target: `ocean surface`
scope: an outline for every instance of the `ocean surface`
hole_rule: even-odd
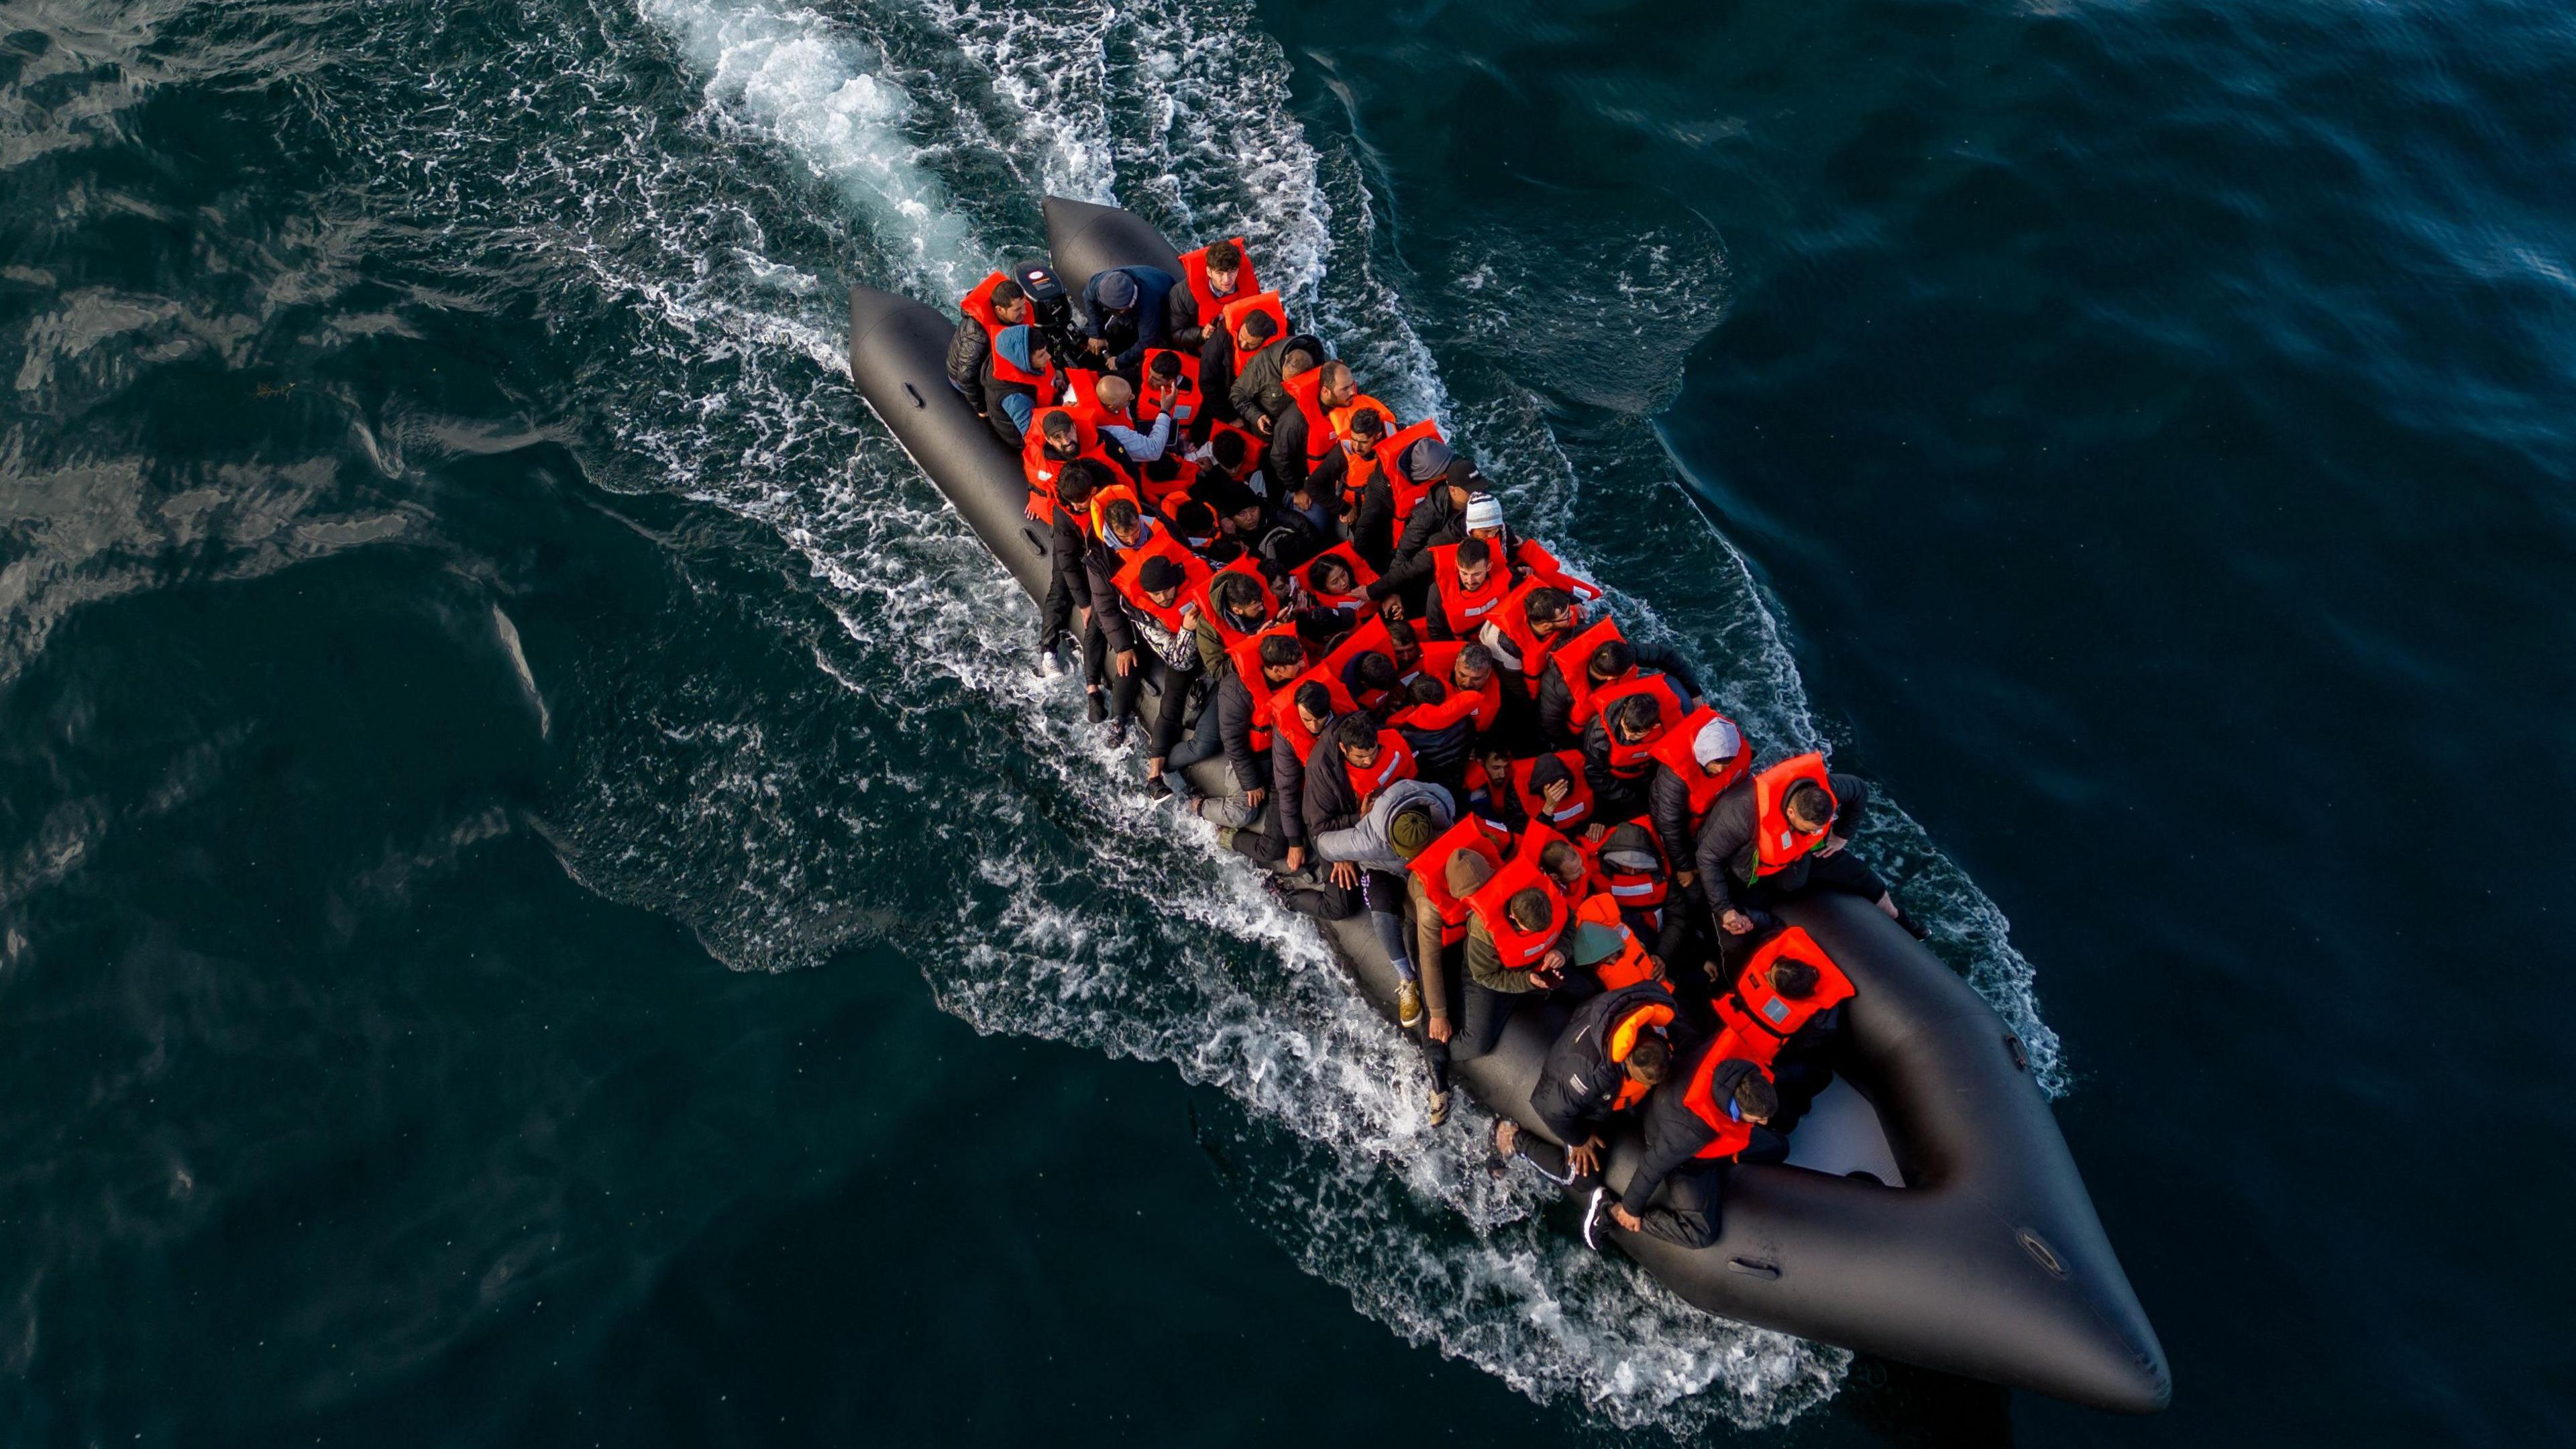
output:
[[[0,1213],[0,1445],[1730,1444],[2517,1445],[2576,1442],[2570,929],[2576,892],[2576,25],[2563,6],[2504,3],[1257,3],[1237,0],[0,0]],[[2171,1412],[2122,1422],[1712,1320],[1579,1243],[1532,1179],[1487,1170],[1481,1113],[1428,1128],[1412,1054],[1240,871],[1216,862],[1025,668],[1031,611],[847,385],[843,300],[853,281],[947,302],[994,264],[1039,249],[1045,191],[1135,206],[1184,243],[1237,233],[1381,398],[1443,417],[1505,485],[1514,516],[1614,586],[1622,614],[1679,643],[1760,741],[1825,747],[1895,802],[1860,845],[2025,1041],[2176,1374]]]

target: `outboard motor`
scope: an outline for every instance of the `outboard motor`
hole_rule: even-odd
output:
[[[1083,357],[1080,333],[1075,321],[1070,296],[1050,266],[1044,260],[1025,260],[1015,264],[1012,274],[1026,293],[1030,306],[1030,325],[1035,328],[1053,356],[1061,360]]]

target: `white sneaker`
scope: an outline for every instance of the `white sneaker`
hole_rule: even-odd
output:
[[[1065,674],[1065,667],[1056,649],[1050,646],[1039,651],[1038,670],[1041,677],[1048,680],[1058,679]]]

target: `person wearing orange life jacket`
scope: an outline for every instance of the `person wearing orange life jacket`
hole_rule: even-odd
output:
[[[1407,901],[1414,928],[1413,954],[1428,1012],[1424,1036],[1432,1077],[1432,1120],[1436,1126],[1447,1114],[1453,1025],[1463,1014],[1464,949],[1469,929],[1469,899],[1506,861],[1513,845],[1508,832],[1473,815],[1464,815],[1407,863]]]
[[[1281,414],[1295,406],[1284,387],[1286,381],[1321,363],[1329,354],[1319,339],[1306,334],[1279,336],[1248,356],[1238,355],[1238,365],[1227,393],[1242,426],[1267,442]],[[1257,326],[1247,317],[1245,331]],[[1275,475],[1278,471],[1275,458],[1270,460]]]
[[[1003,328],[995,335],[980,378],[988,422],[997,437],[1011,450],[1021,450],[1038,409],[1053,404],[1061,393],[1061,380],[1047,346],[1034,327],[1022,324]]]
[[[1211,327],[1221,329],[1220,319],[1225,305],[1257,294],[1261,291],[1255,270],[1244,253],[1241,238],[1222,240],[1179,256],[1189,303],[1189,324],[1174,328],[1174,346],[1196,349],[1202,346]]]
[[[1596,819],[1595,798],[1581,771],[1581,757],[1570,750],[1516,762],[1511,768],[1512,790],[1521,818],[1533,823],[1542,823],[1570,837],[1588,833]]]
[[[1172,752],[1166,783],[1193,814],[1222,829],[1242,829],[1256,824],[1271,790],[1275,711],[1292,707],[1284,691],[1307,666],[1303,649],[1289,626],[1269,626],[1229,650],[1229,663],[1203,707],[1199,733]],[[1188,767],[1219,752],[1226,758],[1230,795],[1200,794],[1181,773]],[[1203,739],[1212,732],[1216,749],[1202,754]]]
[[[1569,972],[1570,957],[1565,947],[1575,925],[1572,908],[1554,882],[1538,865],[1537,851],[1524,840],[1506,863],[1469,897],[1470,916],[1465,950],[1462,1014],[1450,1046],[1454,1060],[1464,1062],[1492,1052],[1518,1003],[1536,994],[1556,993],[1571,1001],[1598,993],[1598,982],[1589,976]]]
[[[1640,643],[1627,639],[1613,620],[1603,616],[1554,651],[1539,683],[1535,709],[1542,741],[1555,749],[1579,742],[1596,712],[1592,703],[1598,693],[1648,674],[1662,674],[1674,682],[1684,699],[1696,707],[1703,691],[1677,650],[1649,641]]]
[[[1619,1198],[1608,1205],[1608,1217],[1620,1227],[1689,1248],[1707,1247],[1720,1236],[1722,1199],[1728,1167],[1738,1163],[1777,1163],[1787,1156],[1787,1141],[1767,1126],[1781,1109],[1777,1090],[1767,1074],[1752,1061],[1726,1055],[1724,1033],[1682,1054],[1672,1073],[1649,1093],[1642,1113],[1646,1152]],[[1659,1189],[1665,1198],[1662,1206],[1652,1206]],[[1587,1241],[1594,1226],[1587,1216]]]
[[[1405,705],[1390,719],[1413,747],[1420,777],[1440,783],[1464,797],[1465,779],[1479,731],[1499,713],[1499,692],[1488,656],[1481,646],[1451,644],[1426,646],[1421,668],[1405,682]]]
[[[1517,694],[1520,705],[1533,713],[1536,687],[1553,649],[1579,633],[1585,621],[1569,592],[1528,578],[1486,617],[1476,636],[1495,655],[1498,667],[1519,685],[1517,692],[1507,681],[1506,698]],[[1534,733],[1534,719],[1527,724]]]
[[[1688,1025],[1681,1020],[1677,1002],[1660,982],[1648,981],[1608,990],[1577,1008],[1546,1054],[1537,1085],[1531,1090],[1530,1107],[1540,1127],[1567,1149],[1567,1164],[1579,1178],[1597,1175],[1605,1145],[1603,1134],[1617,1119],[1639,1111],[1652,1089],[1666,1079],[1674,1062],[1677,1032],[1686,1045]],[[1524,1129],[1507,1117],[1497,1122],[1495,1144],[1505,1159],[1520,1151]]]
[[[1515,833],[1526,827],[1529,818],[1520,801],[1513,782],[1515,763],[1500,741],[1486,735],[1477,741],[1465,778],[1467,809]]]
[[[1844,1004],[1857,995],[1855,986],[1804,930],[1790,926],[1769,939],[1735,976],[1731,988],[1714,996],[1711,1005],[1720,1028],[1732,1041],[1727,1053],[1751,1060],[1771,1073],[1784,1105],[1773,1127],[1785,1135],[1832,1078],[1831,1043],[1841,1030]]]
[[[1207,326],[1200,352],[1200,374],[1213,422],[1250,427],[1233,396],[1233,386],[1247,365],[1287,334],[1286,319],[1274,293],[1239,297],[1222,308],[1218,319]]]
[[[1713,803],[1694,846],[1696,866],[1725,946],[1753,934],[1774,902],[1807,889],[1833,889],[1863,896],[1919,938],[1922,932],[1896,904],[1882,881],[1844,849],[1849,837],[1859,832],[1872,796],[1869,785],[1857,776],[1827,771],[1820,753],[1797,756],[1741,778]]]
[[[1293,875],[1306,865],[1312,848],[1304,814],[1304,784],[1309,764],[1341,718],[1354,708],[1349,700],[1319,678],[1297,678],[1272,697],[1270,762],[1272,825],[1268,830],[1219,829],[1218,846],[1242,855],[1266,869]]]
[[[1269,437],[1273,475],[1287,481],[1306,480],[1318,466],[1342,453],[1330,416],[1354,405],[1361,397],[1354,373],[1344,361],[1326,359],[1310,371],[1283,371],[1282,387],[1292,405],[1278,414]]]
[[[1122,460],[1105,445],[1096,427],[1069,407],[1052,406],[1039,409],[1035,414],[1036,424],[1026,434],[1021,455],[1023,471],[1032,491],[1027,505],[1029,516],[1042,520],[1049,518],[1056,505],[1056,482],[1063,467],[1076,459],[1089,459],[1122,483],[1131,477]]]
[[[1693,708],[1681,685],[1664,675],[1648,674],[1601,691],[1599,711],[1585,727],[1581,749],[1587,782],[1592,786],[1601,814],[1609,818],[1627,818],[1645,811],[1656,762],[1651,748],[1668,731],[1677,727]]]
[[[1735,722],[1713,709],[1702,707],[1654,743],[1653,750],[1658,765],[1648,792],[1648,815],[1664,859],[1674,868],[1673,884],[1684,893],[1683,911],[1695,922],[1709,918],[1708,899],[1696,869],[1696,840],[1707,814],[1724,791],[1750,771],[1752,747]]]
[[[1107,707],[1110,745],[1122,745],[1142,686],[1150,681],[1157,690],[1156,713],[1149,726],[1149,794],[1159,800],[1168,793],[1161,779],[1165,757],[1177,738],[1188,689],[1196,679],[1198,661],[1189,623],[1197,608],[1183,597],[1185,588],[1208,571],[1175,537],[1144,519],[1131,497],[1121,496],[1098,506],[1102,526],[1087,559],[1099,642],[1086,639],[1086,648],[1105,652],[1107,659],[1092,661],[1109,680]]]
[[[1239,662],[1257,676],[1260,667],[1244,647],[1275,631],[1270,624],[1276,607],[1259,573],[1244,563],[1237,563],[1208,574],[1187,596],[1197,606],[1191,621],[1192,639],[1199,661],[1199,678],[1209,682],[1193,731],[1167,755],[1164,783],[1192,811],[1220,826],[1251,824],[1252,816],[1232,820],[1230,809],[1211,814],[1200,808],[1197,794],[1185,775],[1198,762],[1227,753],[1229,763],[1247,767],[1233,773],[1232,799],[1244,794],[1247,780],[1255,788],[1266,784],[1266,776],[1252,770],[1250,751],[1240,758],[1228,749],[1225,737],[1225,703],[1230,699],[1247,711],[1255,701],[1244,695],[1246,681],[1235,679]],[[1289,644],[1302,668],[1303,655],[1291,633]],[[1260,801],[1255,797],[1247,809],[1257,813]],[[1204,510],[1204,505],[1192,504],[1183,511]],[[1225,687],[1231,681],[1238,687],[1230,694]]]
[[[1004,328],[1029,322],[1029,304],[1022,286],[998,270],[987,277],[959,303],[964,315],[946,353],[946,372],[952,385],[981,415],[986,413],[983,377],[994,337]]]
[[[1339,891],[1357,890],[1380,943],[1398,975],[1399,1024],[1408,1029],[1421,1023],[1424,1006],[1417,963],[1412,959],[1401,915],[1405,907],[1405,876],[1411,859],[1452,826],[1457,813],[1454,798],[1444,787],[1401,774],[1371,794],[1359,817],[1348,826],[1318,831],[1315,837],[1316,856],[1327,866],[1326,880]],[[1387,773],[1387,760],[1402,748],[1381,738],[1377,742],[1380,774]],[[1364,767],[1349,759],[1345,769],[1356,771]]]
[[[1633,819],[1613,824],[1587,849],[1596,877],[1606,886],[1607,897],[1616,908],[1617,918],[1643,942],[1650,953],[1665,964],[1667,977],[1677,983],[1689,984],[1702,959],[1692,930],[1699,917],[1678,908],[1672,872],[1647,820]]]
[[[1392,426],[1390,414],[1373,399],[1363,396],[1333,413],[1334,446],[1307,474],[1314,491],[1327,498],[1339,497],[1338,510],[1352,549],[1380,575],[1393,563],[1398,517],[1397,495],[1374,454]]]
[[[1054,678],[1063,672],[1062,648],[1088,631],[1093,604],[1087,558],[1091,541],[1086,527],[1094,489],[1110,484],[1108,472],[1090,459],[1078,459],[1065,465],[1053,483],[1057,506],[1048,522],[1050,581],[1041,606],[1038,647],[1039,669],[1043,677]]]

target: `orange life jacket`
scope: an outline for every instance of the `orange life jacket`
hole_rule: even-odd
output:
[[[1615,620],[1606,617],[1586,628],[1553,651],[1548,666],[1569,689],[1573,702],[1568,717],[1568,726],[1578,733],[1592,716],[1592,696],[1596,688],[1589,675],[1590,659],[1602,646],[1614,641],[1625,641]],[[1636,669],[1632,666],[1624,677],[1633,678]]]
[[[1009,278],[1005,272],[995,271],[984,279],[962,299],[959,305],[964,314],[978,322],[986,336],[988,349],[1003,328],[1011,324],[1003,322],[996,312],[992,294],[998,285]]]
[[[1676,1016],[1671,1005],[1648,1001],[1632,1009],[1612,1024],[1605,1040],[1605,1053],[1610,1064],[1623,1067],[1639,1039],[1648,1035],[1669,1039],[1668,1028]],[[1622,1070],[1620,1089],[1609,1108],[1614,1113],[1627,1110],[1642,1101],[1652,1089],[1648,1085],[1637,1081]]]
[[[1511,644],[1521,659],[1521,671],[1527,690],[1534,698],[1538,683],[1554,649],[1577,634],[1583,627],[1578,610],[1572,622],[1542,639],[1526,617],[1526,600],[1540,587],[1555,587],[1533,575],[1514,588],[1492,612],[1488,619]]]
[[[1610,835],[1606,830],[1601,840],[1583,847],[1594,868],[1606,883],[1608,894],[1622,910],[1646,911],[1660,925],[1660,909],[1667,900],[1670,887],[1670,868],[1648,818],[1639,817],[1623,824],[1634,824],[1644,831],[1649,846],[1666,867],[1662,873],[1640,873],[1621,871],[1602,857]]]
[[[1591,968],[1605,989],[1616,990],[1653,979],[1656,971],[1655,962],[1643,943],[1620,917],[1615,898],[1605,892],[1587,897],[1576,909],[1576,919],[1617,932],[1621,944],[1617,954]]]
[[[1209,622],[1229,649],[1241,641],[1267,631],[1259,628],[1249,633],[1233,627],[1226,612],[1215,601],[1213,596],[1217,583],[1230,575],[1244,577],[1254,585],[1263,604],[1265,624],[1279,613],[1278,601],[1251,557],[1247,554],[1213,571],[1203,583],[1192,590],[1191,600],[1199,605],[1201,616]]]
[[[1395,430],[1393,412],[1371,396],[1362,393],[1349,404],[1330,410],[1327,416],[1333,445],[1339,447],[1354,441],[1350,420],[1359,414],[1373,412],[1381,418],[1381,439]],[[1373,448],[1354,453],[1346,452],[1346,470],[1342,486],[1345,502],[1354,507],[1378,469],[1377,457]]]
[[[1320,390],[1325,363],[1283,382],[1282,387],[1304,417],[1306,426],[1305,452],[1309,467],[1319,464],[1338,446],[1330,419],[1321,401]]]
[[[1255,269],[1242,239],[1229,237],[1242,257],[1234,289],[1222,298],[1215,294],[1209,281],[1205,245],[1179,256],[1185,280],[1197,304],[1197,315],[1203,320],[1220,318],[1223,309],[1229,302],[1257,294],[1260,290]]]
[[[1376,463],[1389,481],[1394,498],[1395,514],[1399,527],[1407,522],[1435,485],[1435,481],[1415,481],[1409,477],[1401,462],[1403,454],[1416,442],[1425,438],[1438,439],[1442,436],[1435,420],[1424,419],[1382,440],[1376,450]],[[1506,572],[1498,566],[1497,575]]]
[[[1554,880],[1538,868],[1534,853],[1523,849],[1468,899],[1471,912],[1483,923],[1496,948],[1501,964],[1507,969],[1527,969],[1536,965],[1554,946],[1568,924],[1569,910]],[[1533,887],[1543,892],[1550,911],[1546,922],[1537,930],[1524,930],[1510,920],[1506,907],[1513,896]]]
[[[1211,424],[1209,440],[1211,444],[1217,435],[1231,433],[1242,440],[1244,448],[1243,477],[1247,477],[1259,467],[1266,454],[1267,440],[1257,433],[1231,423],[1218,421]]]
[[[1796,863],[1825,841],[1831,830],[1831,821],[1811,832],[1798,831],[1786,818],[1782,803],[1792,785],[1809,779],[1825,790],[1829,802],[1833,799],[1828,772],[1821,753],[1809,753],[1789,758],[1755,775],[1755,846],[1754,879],[1776,873]]]
[[[1425,728],[1443,728],[1471,715],[1478,731],[1492,728],[1500,714],[1502,699],[1500,674],[1489,671],[1482,687],[1470,692],[1456,683],[1456,660],[1467,645],[1463,642],[1433,642],[1422,645],[1423,654],[1417,670],[1439,680],[1451,693],[1440,705],[1416,707],[1440,713],[1436,722],[1426,717],[1422,722]]]
[[[1336,717],[1355,711],[1357,707],[1344,686],[1336,679],[1324,679],[1311,669],[1283,687],[1273,712],[1273,723],[1278,734],[1288,740],[1295,755],[1302,763],[1309,762],[1317,740],[1315,735],[1306,729],[1294,705],[1294,695],[1308,681],[1322,682],[1327,688]]]
[[[1287,707],[1293,715],[1287,692],[1297,683],[1293,677],[1288,684],[1273,687],[1265,675],[1259,651],[1265,639],[1284,636],[1293,642],[1297,639],[1293,625],[1277,623],[1230,645],[1227,655],[1237,676],[1242,680],[1252,701],[1248,739],[1253,751],[1266,751],[1271,745],[1275,731],[1275,711]]]
[[[1240,333],[1244,319],[1256,311],[1271,316],[1276,328],[1271,338],[1264,340],[1255,351],[1277,344],[1289,335],[1289,327],[1284,309],[1277,292],[1264,292],[1253,295],[1240,297],[1225,304],[1220,311],[1224,328],[1230,340]]]
[[[1709,775],[1699,764],[1693,751],[1696,738],[1707,724],[1727,719],[1717,709],[1703,706],[1655,739],[1649,749],[1655,758],[1682,780],[1688,789],[1690,824],[1693,837],[1718,796],[1744,775],[1753,756],[1750,741],[1739,732],[1739,750],[1717,775]]]
[[[1133,605],[1167,631],[1177,633],[1186,627],[1185,612],[1193,595],[1201,590],[1210,574],[1209,567],[1168,531],[1158,529],[1141,546],[1125,551],[1121,565],[1113,579],[1114,586]],[[1153,604],[1141,583],[1141,571],[1146,560],[1156,557],[1170,558],[1184,571],[1181,588],[1169,606]]]
[[[1504,601],[1511,589],[1509,569],[1496,559],[1483,586],[1470,594],[1459,582],[1456,560],[1457,544],[1431,547],[1437,603],[1454,638],[1471,640],[1480,624]]]
[[[1641,777],[1654,767],[1653,746],[1678,725],[1691,708],[1669,676],[1657,672],[1642,672],[1633,678],[1595,691],[1591,700],[1602,717],[1609,750],[1607,765],[1613,775],[1626,780]],[[1629,742],[1621,739],[1614,716],[1627,698],[1642,695],[1655,701],[1659,721],[1641,741]]]
[[[1146,431],[1163,412],[1153,385],[1152,367],[1156,359],[1167,354],[1178,358],[1181,370],[1175,397],[1176,404],[1190,407],[1193,421],[1205,415],[1206,409],[1200,380],[1202,363],[1197,355],[1172,349],[1156,348],[1145,352],[1135,410]],[[1175,417],[1176,425],[1182,421]]]
[[[1607,884],[1593,867],[1588,853],[1572,838],[1543,819],[1528,820],[1516,847],[1534,860],[1540,859],[1551,845],[1564,844],[1573,849],[1584,868],[1583,877],[1570,884],[1559,880],[1559,888],[1580,918],[1582,906],[1596,896],[1607,896]],[[1617,924],[1614,911],[1608,918],[1610,923]]]
[[[1787,1041],[1816,1016],[1857,995],[1855,987],[1803,928],[1789,927],[1758,950],[1737,977],[1731,990],[1712,999],[1724,1036],[1734,1039],[1728,1053],[1770,1068]],[[1820,978],[1811,996],[1796,1002],[1780,996],[1768,981],[1770,968],[1781,959],[1799,960],[1817,968]]]
[[[1073,421],[1076,431],[1076,457],[1092,460],[1113,480],[1126,479],[1127,473],[1104,448],[1095,425],[1071,407],[1045,407],[1035,413],[1023,439],[1023,469],[1033,491],[1026,509],[1030,516],[1044,522],[1052,522],[1057,505],[1055,483],[1067,461],[1047,452],[1043,424],[1049,415],[1061,412]],[[1095,490],[1094,510],[1096,514],[1100,494],[1110,490]]]
[[[1580,751],[1568,749],[1552,756],[1566,764],[1571,778],[1571,790],[1564,803],[1551,812],[1543,808],[1540,793],[1529,784],[1536,765],[1543,756],[1515,762],[1512,767],[1512,785],[1527,819],[1534,823],[1543,822],[1558,831],[1570,835],[1581,830],[1591,821],[1594,805],[1594,796],[1584,772],[1584,757]]]
[[[989,363],[997,380],[1005,383],[1032,387],[1037,401],[1043,407],[1056,397],[1058,371],[1052,362],[1044,371],[1033,372],[1011,361],[996,345],[989,351]]]
[[[1750,1145],[1753,1125],[1735,1117],[1731,1099],[1719,1102],[1712,1087],[1716,1068],[1729,1058],[1722,1035],[1703,1050],[1685,1087],[1683,1101],[1686,1108],[1715,1132],[1713,1140],[1693,1155],[1700,1160],[1723,1160],[1732,1158]]]
[[[1379,574],[1355,552],[1349,543],[1343,542],[1323,551],[1293,571],[1292,575],[1322,606],[1334,608],[1366,605],[1366,589],[1378,581]],[[1339,594],[1325,594],[1314,584],[1312,570],[1327,558],[1339,560],[1350,568],[1353,580],[1351,591]]]
[[[1372,652],[1383,655],[1392,663],[1396,661],[1394,645],[1382,616],[1370,615],[1333,647],[1310,671],[1311,676],[1325,681],[1359,707],[1376,708],[1383,700],[1379,698],[1362,699],[1348,687],[1346,672],[1360,654]]]
[[[1511,840],[1507,830],[1472,814],[1465,814],[1408,863],[1408,868],[1422,883],[1442,927],[1442,945],[1456,945],[1465,938],[1469,907],[1468,899],[1450,894],[1446,882],[1448,864],[1459,850],[1469,850],[1481,856],[1499,872]]]
[[[1603,596],[1599,587],[1568,572],[1552,553],[1532,539],[1521,539],[1516,543],[1513,555],[1526,579],[1534,579],[1567,592],[1579,602],[1595,601]]]
[[[1412,750],[1397,730],[1382,727],[1376,734],[1378,758],[1375,764],[1364,770],[1344,759],[1344,768],[1356,795],[1364,802],[1398,781],[1415,778],[1415,761]]]
[[[1148,538],[1165,531],[1165,526],[1146,511],[1131,484],[1120,482],[1105,488],[1095,489],[1089,509],[1088,532],[1093,538],[1100,539],[1122,555],[1127,551],[1127,546],[1119,544],[1107,526],[1106,515],[1109,505],[1122,500],[1139,510],[1140,525]]]

